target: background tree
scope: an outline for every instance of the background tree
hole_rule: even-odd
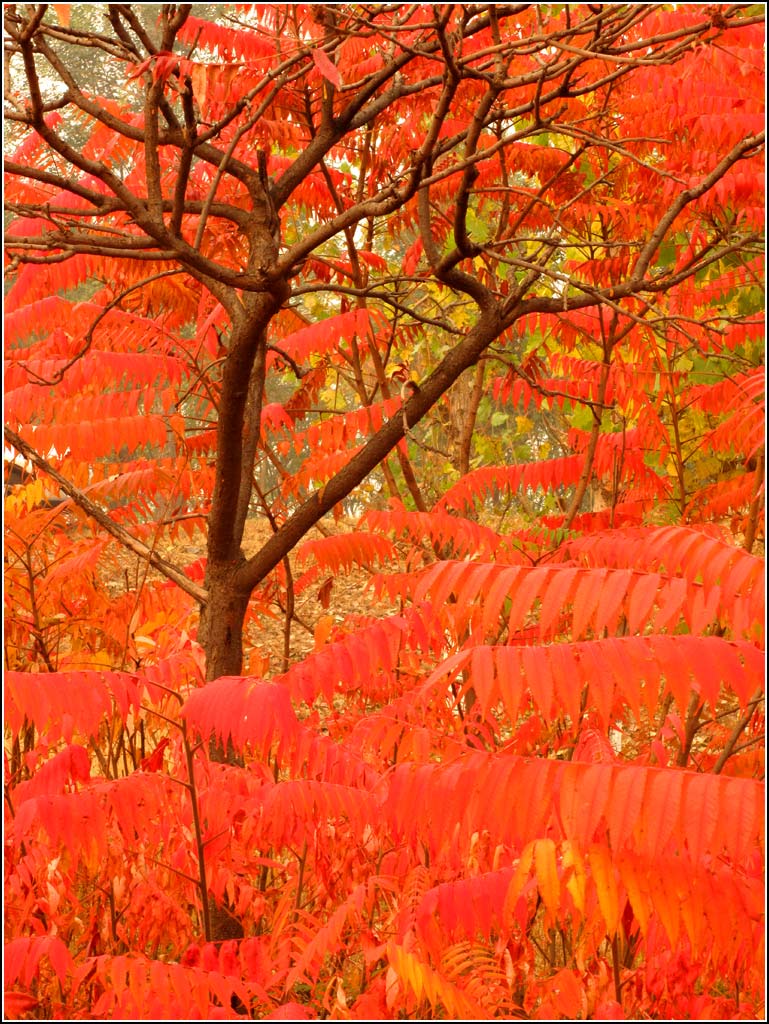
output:
[[[65,1013],[205,1015],[238,1001],[264,1013],[288,998],[339,1016],[357,995],[355,1014],[610,1013],[657,1012],[761,1012],[755,945],[760,905],[762,561],[751,554],[761,533],[763,498],[763,98],[762,11],[745,6],[553,5],[162,5],[151,19],[141,5],[15,5],[6,5],[6,439],[41,475],[6,501],[9,812],[13,817],[11,981],[19,998]],[[338,573],[363,566],[398,614],[319,618],[309,658],[291,661],[291,632],[302,591],[328,605]],[[277,607],[285,622],[282,652],[264,650],[258,632]],[[210,763],[194,734],[212,735],[247,765]],[[259,512],[272,534],[256,551],[246,548],[249,516]],[[365,514],[340,536],[322,521],[330,511]],[[229,946],[213,908],[228,906],[239,941]]]

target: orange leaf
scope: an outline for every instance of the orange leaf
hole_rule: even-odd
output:
[[[607,926],[608,935],[614,935],[619,925],[620,917],[619,896],[610,851],[604,844],[594,844],[590,849],[588,854],[592,875],[596,886],[600,908]]]
[[[321,649],[327,641],[334,624],[334,617],[331,615],[324,615],[319,618],[315,626],[314,633],[314,646],[316,651]]]
[[[557,864],[555,842],[551,839],[546,838],[536,840],[534,847],[534,861],[538,887],[544,903],[549,910],[557,911],[560,906],[560,883]]]

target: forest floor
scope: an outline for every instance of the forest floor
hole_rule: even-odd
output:
[[[316,582],[304,589],[296,598],[290,637],[289,660],[292,664],[304,657],[313,650],[315,629],[321,617],[331,615],[336,626],[352,615],[365,616],[383,616],[397,611],[394,607],[377,600],[370,586],[371,572],[354,568],[333,574],[330,590],[326,597],[327,608],[319,597],[319,590],[329,578],[328,572],[322,573]],[[271,671],[278,671],[283,657],[284,645],[285,615],[280,614],[275,619],[263,617],[258,627],[250,630],[250,639],[271,656]],[[272,531],[264,520],[255,518],[247,520],[243,546],[246,557],[255,554],[271,535]],[[335,522],[327,517],[322,523],[323,533],[314,527],[304,540],[313,540],[325,536],[349,532],[355,528],[353,523],[342,520]],[[311,563],[299,563],[295,550],[288,555],[295,583]]]
[[[294,663],[315,649],[315,630],[321,617],[331,616],[335,626],[351,616],[380,616],[394,613],[397,609],[393,606],[378,600],[369,585],[371,572],[354,568],[331,575],[325,570],[313,583],[297,593],[289,640],[289,662]],[[270,607],[273,614],[267,614],[250,623],[247,634],[249,644],[265,657],[269,656],[269,674],[282,671],[286,630],[285,612],[273,602]],[[178,532],[173,540],[165,537],[157,545],[157,552],[179,567],[189,566],[206,555],[205,531],[197,530],[190,536]],[[117,552],[117,566],[103,577],[110,592],[116,592],[124,587],[124,579],[133,577],[137,570],[137,557],[126,549]],[[247,557],[254,555],[272,534],[269,524],[260,516],[247,520],[242,548]],[[311,540],[352,531],[356,527],[352,521],[344,520],[335,521],[328,516],[321,525],[321,530],[313,528],[303,540]],[[300,562],[295,549],[288,554],[293,578],[296,584],[312,562]],[[318,590],[330,580],[322,601]],[[151,570],[147,578],[161,578]],[[246,658],[249,654],[247,643]]]

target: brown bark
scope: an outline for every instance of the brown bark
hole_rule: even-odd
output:
[[[208,562],[206,573],[208,600],[202,610],[198,638],[206,653],[206,675],[209,680],[228,675],[239,675],[242,670],[242,638],[243,626],[251,591],[237,585],[236,578],[239,563]]]
[[[463,476],[469,473],[472,450],[472,442],[478,410],[483,393],[485,364],[481,362],[477,365],[473,383],[468,402],[465,408],[461,423],[461,431],[459,440],[458,463],[459,472]]]
[[[761,517],[761,513],[764,506],[764,490],[763,486],[764,478],[764,453],[763,448],[757,457],[757,464],[755,482],[749,508],[748,520],[743,547],[748,552],[752,551],[756,538]]]
[[[235,578],[239,587],[251,590],[267,575],[321,517],[352,491],[386,456],[404,435],[403,417],[399,413],[389,420],[330,482],[308,498],[261,550],[238,568]],[[486,306],[474,327],[460,343],[446,355],[440,364],[405,405],[405,417],[409,428],[416,424],[468,367],[474,364],[485,349],[508,325],[501,317],[496,306]]]

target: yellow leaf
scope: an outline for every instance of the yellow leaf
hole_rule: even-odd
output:
[[[565,841],[562,862],[564,869],[571,868],[572,870],[566,883],[566,887],[571,895],[575,905],[580,912],[584,913],[585,907],[586,871],[583,858],[577,846],[570,841]]]
[[[156,648],[157,646],[156,642],[150,637],[139,634],[134,635],[134,643],[138,654],[145,654],[149,651]]]
[[[340,1010],[344,1012],[348,1009],[348,1005],[341,978],[337,978],[336,1004]]]

